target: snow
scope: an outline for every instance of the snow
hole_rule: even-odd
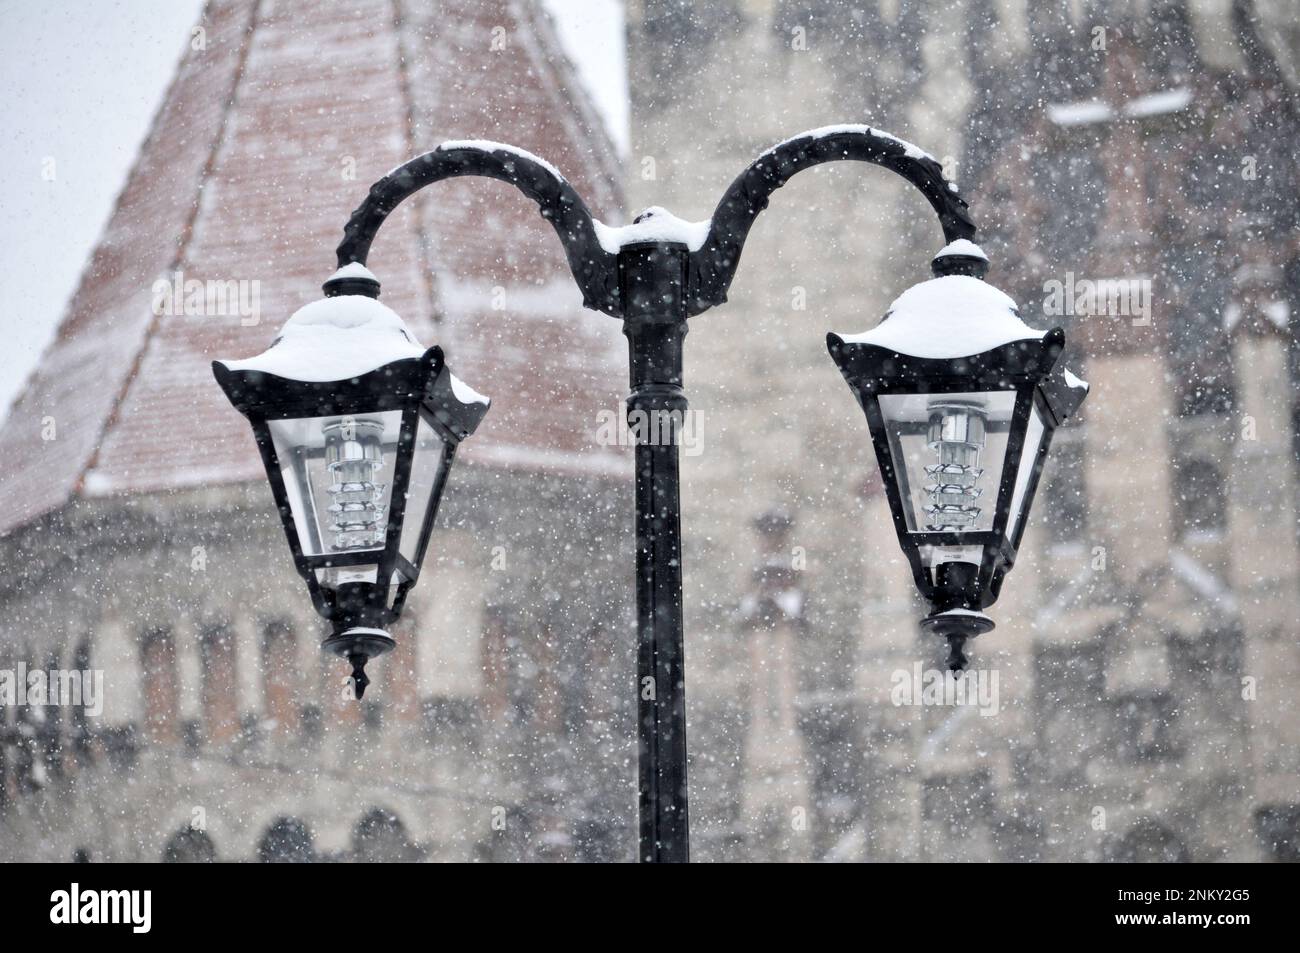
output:
[[[522,148],[505,143],[488,140],[449,140],[438,145],[434,151],[447,151],[467,148],[491,152],[498,151],[503,151],[532,161],[543,167],[561,181],[567,181],[561,172],[548,161]]]
[[[423,357],[425,350],[415,339],[397,314],[378,300],[362,295],[341,295],[314,301],[292,314],[269,349],[254,358],[219,362],[231,371],[252,370],[302,382],[324,382],[351,379],[397,360]],[[451,386],[455,397],[463,403],[490,404],[490,400],[451,373]],[[335,273],[334,277],[375,277],[363,266],[353,262]]]
[[[1055,124],[1068,127],[1108,121],[1114,117],[1114,111],[1110,104],[1100,101],[1084,101],[1082,102],[1048,104],[1047,113],[1049,120]]]
[[[843,342],[869,344],[911,356],[926,359],[948,359],[978,354],[1017,340],[1041,340],[1047,332],[1027,326],[1019,317],[1015,302],[1004,293],[983,281],[969,276],[950,275],[923,282],[907,290],[892,303],[882,321],[869,331],[854,335],[840,335]]]
[[[1073,389],[1078,389],[1089,390],[1089,384],[1076,376],[1067,368],[1062,368],[1064,378],[1067,386]]]
[[[1288,302],[1283,299],[1274,299],[1258,303],[1259,313],[1280,330],[1284,331],[1288,328],[1290,319],[1290,307]],[[1229,331],[1234,330],[1244,317],[1246,312],[1239,302],[1233,301],[1225,306],[1222,313],[1223,327]]]
[[[1177,549],[1170,549],[1169,554],[1169,564],[1174,573],[1199,595],[1215,607],[1232,614],[1237,613],[1238,607],[1235,595],[1221,579],[1186,553]]]
[[[867,134],[886,139],[903,146],[907,156],[914,159],[934,159],[932,155],[904,139],[867,125],[859,124],[839,124],[825,126],[805,131],[781,141],[763,152],[759,158],[769,155],[785,145],[806,138],[820,139],[833,135],[847,133]]]
[[[979,611],[960,608],[954,608],[935,614],[930,618],[954,617],[971,618],[992,621],[985,613]]]
[[[1047,117],[1055,124],[1068,127],[1113,121],[1119,114],[1131,118],[1143,118],[1180,111],[1192,103],[1193,95],[1191,89],[1180,87],[1138,96],[1122,104],[1118,110],[1110,103],[1100,100],[1047,104]]]
[[[1123,111],[1128,117],[1139,118],[1176,112],[1185,108],[1192,103],[1193,93],[1189,88],[1180,87],[1139,96],[1125,104]]]
[[[988,261],[988,257],[977,244],[967,239],[958,239],[945,246],[936,254],[936,258],[948,256],[962,256],[973,257]]]
[[[462,404],[478,403],[487,406],[491,403],[489,399],[452,374],[450,375],[453,394]]]
[[[423,356],[424,350],[414,339],[399,316],[378,300],[360,295],[344,295],[314,301],[295,312],[286,323],[270,348],[258,356],[242,360],[219,362],[232,371],[258,371],[297,381],[320,382],[354,378],[392,361]]]
[[[603,250],[616,255],[622,247],[639,242],[675,242],[685,244],[692,251],[698,251],[707,240],[712,224],[711,220],[691,222],[682,219],[662,208],[655,206],[646,209],[636,217],[641,220],[629,225],[614,227],[597,220],[592,221]]]
[[[334,271],[329,280],[332,281],[338,279],[366,279],[378,282],[377,277],[364,265],[358,262],[352,262]]]

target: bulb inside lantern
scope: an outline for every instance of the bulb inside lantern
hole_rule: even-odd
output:
[[[984,471],[979,465],[981,452],[986,444],[987,415],[982,404],[966,400],[937,400],[930,402],[927,445],[935,454],[935,462],[925,466],[925,472],[931,482],[924,487],[930,502],[924,508],[929,518],[927,528],[931,531],[964,531],[975,525],[982,511],[978,501],[983,491],[979,483]]]
[[[327,488],[331,501],[328,510],[335,550],[366,549],[382,545],[385,529],[384,485],[376,479],[384,464],[382,442],[384,424],[377,420],[344,418],[324,423],[325,460],[330,482]]]

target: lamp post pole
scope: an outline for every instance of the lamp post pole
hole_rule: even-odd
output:
[[[618,254],[619,282],[630,361],[629,415],[654,422],[653,426],[632,429],[639,435],[635,451],[635,518],[637,586],[640,860],[644,862],[684,862],[689,861],[684,643],[683,639],[679,461],[677,439],[688,402],[683,392],[683,341],[687,331],[685,296],[688,249],[683,243],[646,243],[623,247]]]
[[[889,168],[920,189],[938,214],[947,242],[974,237],[975,229],[956,190],[945,180],[938,162],[907,142],[865,126],[842,126],[806,133],[782,143],[760,156],[733,182],[717,206],[703,237],[666,213],[648,212],[620,232],[612,251],[577,192],[551,165],[523,150],[497,142],[449,142],[402,165],[374,184],[348,223],[336,256],[340,268],[355,262],[364,265],[376,231],[396,205],[423,187],[454,176],[479,175],[509,182],[534,201],[559,236],[586,306],[622,320],[629,346],[630,376],[629,416],[655,425],[635,427],[636,579],[638,643],[637,670],[640,804],[640,862],[685,862],[689,860],[685,691],[678,438],[687,403],[683,390],[683,345],[688,319],[724,302],[749,229],[774,192],[801,170],[830,161],[857,160]],[[350,277],[327,286],[326,294],[380,294],[377,281]],[[983,275],[984,262],[949,255],[935,272]]]

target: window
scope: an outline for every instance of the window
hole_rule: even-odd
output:
[[[1039,517],[1044,523],[1052,546],[1072,546],[1081,544],[1086,537],[1088,509],[1085,462],[1085,443],[1081,428],[1066,425],[1054,437],[1046,468],[1044,493],[1040,494],[1038,503],[1041,513]]]
[[[179,738],[178,709],[178,683],[175,648],[171,632],[164,627],[146,631],[142,641],[143,696],[145,708],[145,738],[152,743],[175,743]]]
[[[267,718],[273,725],[273,729],[278,735],[291,734],[297,731],[300,710],[295,692],[297,671],[296,644],[293,631],[287,622],[276,620],[266,624],[263,630],[262,651],[262,662],[264,709]]]
[[[220,744],[232,739],[239,728],[235,641],[234,632],[225,623],[206,626],[200,633],[201,697],[204,736],[209,743]]]
[[[1174,516],[1175,524],[1182,539],[1192,541],[1217,538],[1227,526],[1227,507],[1225,481],[1216,463],[1205,457],[1188,457],[1177,462],[1173,475]]]

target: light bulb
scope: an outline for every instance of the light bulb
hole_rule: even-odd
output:
[[[929,404],[928,447],[936,453],[937,462],[924,467],[926,474],[933,481],[924,488],[931,502],[924,508],[930,519],[927,529],[931,531],[962,531],[972,528],[982,509],[976,504],[983,490],[977,484],[984,471],[979,466],[980,451],[985,447],[986,414],[982,405],[969,401],[937,398]]]
[[[328,491],[333,501],[328,508],[331,531],[335,532],[334,549],[339,550],[372,548],[383,544],[385,531],[385,511],[382,504],[384,485],[376,482],[376,476],[383,466],[382,437],[385,428],[381,421],[346,417],[326,423],[323,427],[325,442],[325,459],[330,477]]]

